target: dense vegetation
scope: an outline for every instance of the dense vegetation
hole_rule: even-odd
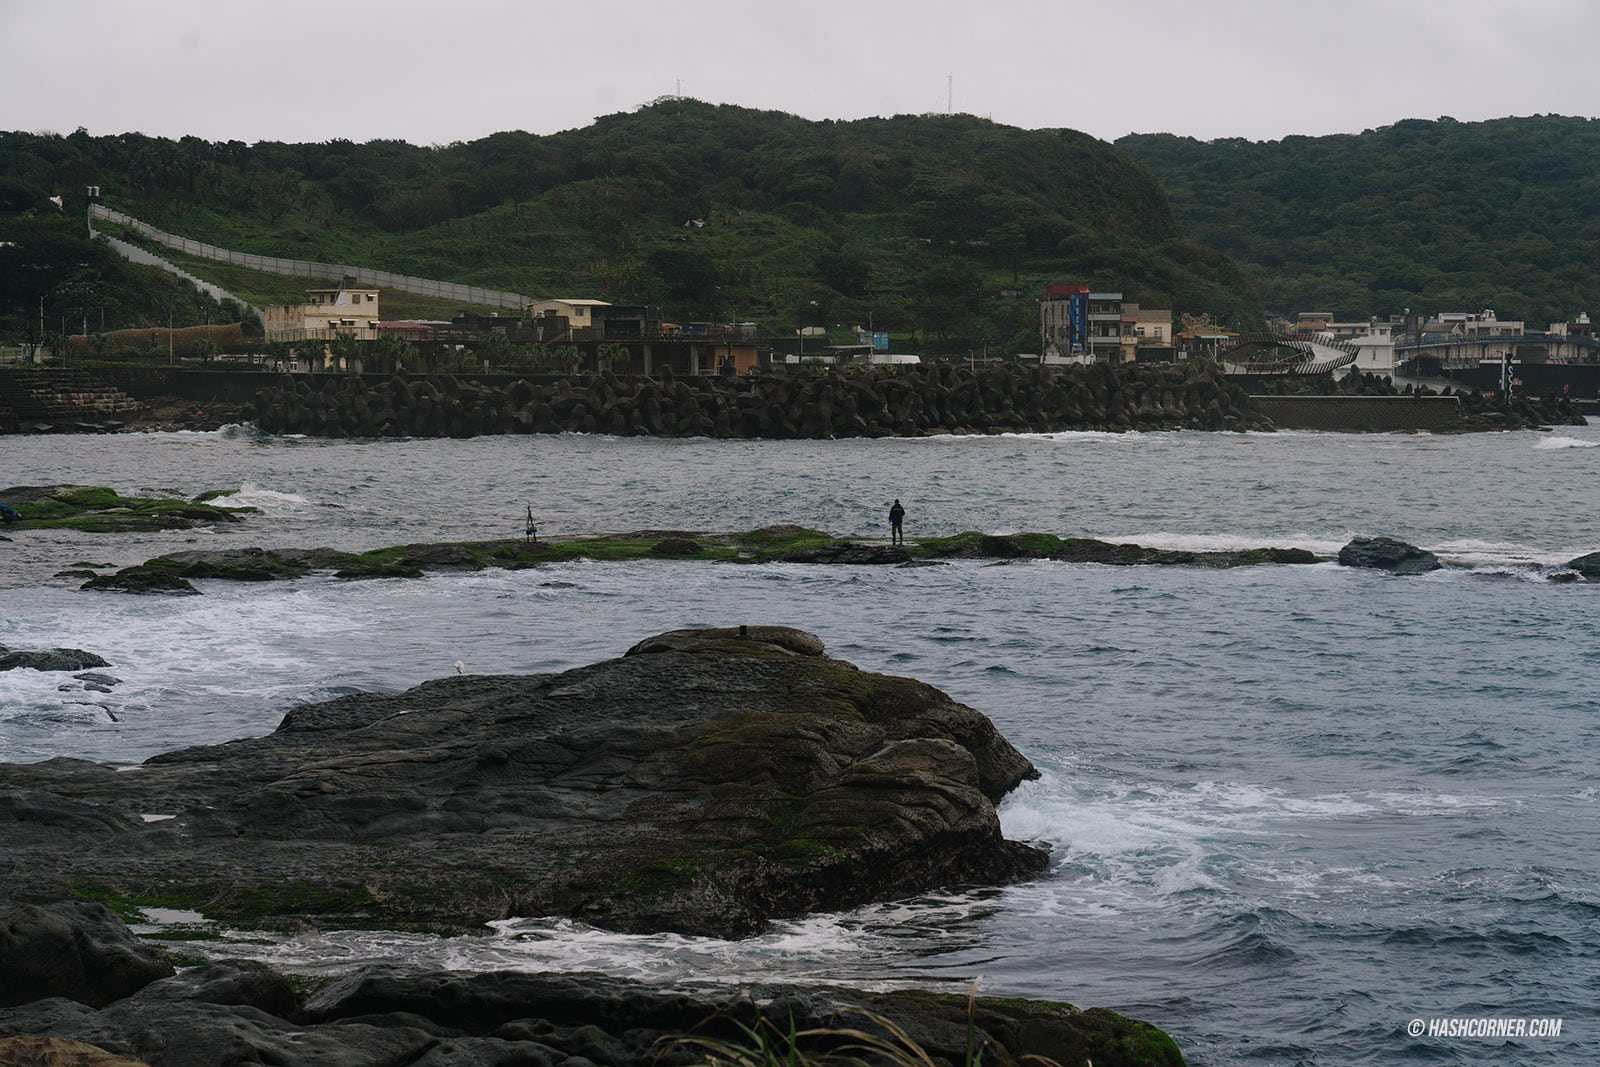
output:
[[[1143,166],[1112,146],[1071,130],[1023,131],[962,114],[818,123],[783,114],[671,99],[548,137],[510,131],[469,143],[427,148],[396,142],[253,145],[123,136],[0,134],[0,239],[29,245],[45,232],[61,243],[83,228],[75,204],[84,185],[99,184],[106,203],[174,232],[244,251],[350,263],[542,296],[595,296],[615,302],[660,304],[674,317],[758,321],[772,333],[804,325],[872,325],[953,350],[987,343],[1003,351],[1038,349],[1034,297],[1047,281],[1078,280],[1124,291],[1147,306],[1211,312],[1226,321],[1255,322],[1260,308],[1251,284],[1237,263],[1179,235],[1160,186]],[[21,336],[44,296],[49,317],[75,271],[122,291],[125,275],[79,241],[4,277],[0,329]],[[161,301],[129,295],[118,297],[133,318]],[[68,194],[69,213],[38,207],[49,194]]]
[[[41,322],[46,336],[87,332],[92,336],[127,327],[183,325],[240,321],[241,309],[231,302],[219,304],[186,282],[170,274],[130,264],[101,243],[88,238],[82,211],[58,212],[53,205],[8,217],[2,205],[6,184],[0,178],[0,345],[39,337]],[[40,199],[30,192],[30,202]]]
[[[1175,215],[1187,236],[1246,261],[1269,310],[1285,314],[1317,308],[1349,320],[1399,312],[1495,309],[1501,318],[1525,319],[1533,329],[1600,308],[1600,173],[1600,121],[1551,115],[1471,123],[1411,120],[1355,135],[1289,138],[1268,143],[1229,139],[1206,142],[1165,134],[1129,135],[1116,143],[1154,170],[1168,190]]]

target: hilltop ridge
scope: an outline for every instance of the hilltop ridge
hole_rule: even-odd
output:
[[[1600,120],[1544,114],[1473,122],[1411,119],[1357,133],[1256,142],[1236,137],[1205,142],[1164,133],[1126,135],[1115,143],[1148,166],[1165,185],[1175,217],[1185,235],[1244,261],[1269,310],[1286,315],[1316,308],[1350,321],[1399,312],[1496,309],[1500,316],[1542,326],[1600,308],[1600,280],[1592,267],[1600,258]]]
[[[1160,185],[1143,165],[1112,145],[1071,130],[1019,130],[965,114],[815,122],[784,114],[674,98],[599,119],[592,126],[547,136],[508,131],[472,142],[425,148],[397,142],[301,144],[173,141],[141,136],[0,134],[0,228],[72,229],[71,214],[23,212],[46,194],[97,183],[106,202],[174,233],[244,251],[341,262],[522,292],[659,304],[687,318],[756,320],[771,329],[866,324],[962,351],[977,343],[1030,351],[1038,345],[1034,297],[1045,282],[1067,278],[1125,290],[1148,306],[1212,312],[1225,320],[1252,320],[1259,312],[1252,285],[1234,261],[1181,237]],[[19,270],[3,313],[11,330],[25,329],[43,293]],[[89,254],[57,233],[57,259]],[[136,299],[113,314],[138,314]]]

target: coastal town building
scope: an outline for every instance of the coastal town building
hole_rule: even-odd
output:
[[[1053,283],[1046,286],[1045,294],[1039,300],[1042,359],[1049,363],[1083,362],[1087,351],[1087,296],[1090,290],[1087,285]]]
[[[1347,338],[1346,342],[1355,346],[1357,351],[1356,360],[1350,366],[1350,370],[1382,376],[1393,376],[1396,368],[1394,329],[1392,323],[1373,320],[1366,327],[1363,333]]]
[[[360,340],[374,340],[378,337],[379,311],[379,289],[356,288],[348,277],[343,284],[334,288],[308,290],[305,304],[269,305],[262,309],[264,338],[269,341],[331,340],[344,333]]]
[[[1051,283],[1039,300],[1041,361],[1048,364],[1104,362],[1113,363],[1131,362],[1147,354],[1173,359],[1173,319],[1171,310],[1145,309],[1137,303],[1123,301],[1123,292],[1094,292],[1087,284]]]
[[[1122,306],[1122,361],[1147,360],[1169,361],[1175,357],[1172,314],[1170,310],[1141,308],[1140,304],[1124,302]]]
[[[1427,320],[1422,327],[1422,334],[1439,334],[1448,339],[1479,340],[1494,337],[1522,336],[1526,332],[1524,321],[1498,320],[1494,309],[1485,309],[1479,313],[1451,312],[1439,313]]]
[[[1556,322],[1551,324],[1549,331],[1550,335],[1567,338],[1586,338],[1593,339],[1595,335],[1595,328],[1586,312],[1581,312],[1576,319],[1569,322]]]
[[[612,306],[606,301],[591,299],[546,299],[534,302],[527,307],[528,317],[536,319],[557,317],[564,318],[569,329],[575,331],[593,329],[597,316],[603,316],[603,309]]]

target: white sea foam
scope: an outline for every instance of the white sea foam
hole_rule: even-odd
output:
[[[1069,444],[1078,443],[1135,442],[1146,436],[1138,431],[1121,432],[1099,431],[1059,431],[1047,433],[1028,433],[1008,432],[993,434],[943,434],[911,439],[915,441],[951,444],[1008,441]]]
[[[629,934],[599,929],[566,918],[512,919],[490,923],[494,935],[445,937],[382,931],[328,931],[289,937],[266,944],[256,933],[247,938],[197,941],[188,948],[217,958],[241,956],[313,973],[334,973],[373,963],[392,962],[451,970],[572,971],[598,972],[660,984],[676,982],[747,984],[766,981],[835,982],[843,979],[858,987],[875,988],[930,984],[927,975],[898,980],[885,974],[899,962],[925,955],[932,946],[960,949],[971,944],[970,917],[984,906],[972,897],[890,904],[772,924],[763,933],[740,941],[672,934]]]
[[[1517,805],[1516,801],[1506,798],[1481,795],[1446,794],[1445,793],[1420,792],[1376,792],[1368,794],[1368,798],[1377,809],[1385,813],[1408,816],[1471,812],[1483,812]]]
[[[1600,441],[1581,439],[1563,436],[1556,436],[1552,437],[1544,437],[1534,444],[1534,448],[1541,450],[1554,450],[1574,448],[1591,448],[1600,446]]]
[[[1276,534],[1191,534],[1159,530],[1105,535],[1102,539],[1119,543],[1133,543],[1152,548],[1176,551],[1215,552],[1238,551],[1267,547],[1300,548],[1321,555],[1336,555],[1349,539],[1332,540],[1303,532]]]
[[[222,505],[234,504],[242,506],[251,506],[266,510],[295,509],[303,508],[310,503],[309,499],[298,493],[278,491],[263,487],[251,482],[244,482],[236,493],[219,501]]]
[[[1534,568],[1558,565],[1587,550],[1574,551],[1566,548],[1545,548],[1516,543],[1469,538],[1462,538],[1438,542],[1427,547],[1444,561],[1482,567]]]

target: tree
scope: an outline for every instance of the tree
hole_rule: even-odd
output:
[[[415,345],[391,332],[384,332],[370,347],[369,354],[373,365],[372,369],[390,373],[398,373],[416,365],[417,355]]]
[[[335,362],[335,366],[349,371],[353,373],[359,370],[362,365],[362,356],[368,343],[357,338],[353,332],[341,331],[336,333],[333,339],[328,345],[328,349]]]
[[[858,250],[842,248],[823,253],[816,258],[815,269],[818,277],[827,285],[845,296],[858,297],[865,295],[872,275],[872,266]]]

